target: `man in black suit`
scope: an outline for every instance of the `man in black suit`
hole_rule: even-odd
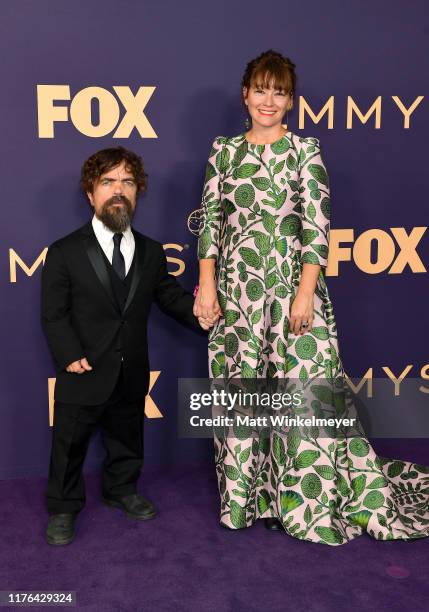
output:
[[[129,517],[140,520],[153,518],[156,514],[153,505],[137,493],[137,484],[143,461],[143,429],[144,401],[148,391],[150,369],[148,360],[147,327],[149,313],[153,300],[167,313],[197,329],[208,329],[213,322],[193,317],[193,299],[168,272],[166,259],[162,245],[130,228],[138,195],[146,190],[146,178],[141,158],[121,146],[96,152],[83,164],[81,182],[95,212],[92,221],[51,245],[47,254],[42,275],[42,323],[56,366],[55,407],[52,446],[47,495],[47,503],[50,516],[46,534],[48,543],[56,545],[68,544],[73,540],[75,519],[85,503],[85,490],[82,469],[91,435],[97,424],[101,425],[106,456],[103,466],[103,502],[109,506],[122,509]]]

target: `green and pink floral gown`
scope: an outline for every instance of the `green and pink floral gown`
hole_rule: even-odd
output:
[[[213,144],[206,170],[198,251],[199,259],[215,258],[218,296],[224,315],[209,333],[209,369],[211,377],[224,380],[262,378],[294,379],[305,387],[315,380],[327,380],[328,387],[315,383],[312,393],[316,411],[322,415],[324,407],[335,404],[337,414],[345,414],[350,401],[345,393],[328,391],[345,388],[345,377],[339,353],[335,318],[324,277],[328,256],[330,217],[329,180],[321,155],[319,139],[309,137],[303,138],[289,132],[271,145],[251,145],[243,134],[232,138],[218,137]],[[270,432],[268,437],[256,437],[245,427],[236,428],[232,437],[215,436],[216,467],[221,501],[221,523],[235,530],[252,525],[258,518],[277,517],[287,533],[301,539],[333,545],[345,544],[365,531],[379,540],[412,539],[429,536],[429,468],[421,465],[378,457],[360,427],[356,436],[319,437],[314,429],[304,431],[295,427]],[[289,331],[290,308],[300,281],[303,263],[321,265],[314,297],[314,318],[312,330],[298,337]]]

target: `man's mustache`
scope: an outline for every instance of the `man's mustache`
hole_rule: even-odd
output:
[[[122,203],[125,204],[128,209],[131,207],[131,201],[125,196],[113,196],[106,201],[104,205],[106,208],[118,203]]]

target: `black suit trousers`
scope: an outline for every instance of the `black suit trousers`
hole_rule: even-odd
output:
[[[93,406],[73,404],[55,401],[52,446],[47,493],[47,502],[48,510],[51,514],[62,513],[78,513],[85,505],[85,485],[82,470],[91,436],[98,424],[101,428],[102,438],[106,454],[103,466],[102,492],[105,497],[113,498],[136,493],[138,480],[143,463],[143,436],[144,400],[128,401],[125,396],[123,369],[121,368],[116,385],[109,399],[101,404]],[[85,374],[73,374],[73,376],[85,376]]]

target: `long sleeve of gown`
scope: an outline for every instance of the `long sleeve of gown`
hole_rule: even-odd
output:
[[[330,202],[329,179],[321,154],[319,140],[315,138],[305,138],[300,156],[300,171],[302,234],[302,246],[301,259],[302,263],[318,264],[325,268],[328,260],[330,224]]]
[[[204,186],[201,205],[201,219],[198,247],[198,259],[216,259],[219,253],[220,231],[223,212],[222,210],[220,188],[221,174],[224,169],[225,161],[224,157],[227,150],[223,146],[225,138],[221,137],[217,137],[213,143],[208,161],[206,167]]]

